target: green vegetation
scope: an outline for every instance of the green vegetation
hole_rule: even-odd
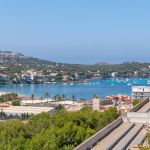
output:
[[[10,94],[5,94],[0,96],[0,103],[11,101],[16,100],[20,101],[18,100],[20,100],[18,96],[18,94],[14,93],[8,93]]]
[[[150,73],[149,63],[127,62],[120,64],[113,64],[100,63],[91,65],[75,64],[58,63],[40,59],[31,57],[27,57],[21,54],[17,54],[14,57],[14,53],[10,52],[1,52],[0,50],[0,60],[1,58],[0,66],[1,66],[0,70],[1,74],[0,77],[0,83],[3,84],[12,83],[17,84],[21,84],[25,83],[29,84],[33,83],[36,84],[45,82],[66,82],[73,81],[77,82],[80,81],[84,81],[85,79],[104,78],[110,78],[112,72],[116,72],[116,76],[120,78],[137,77],[149,77]],[[29,72],[35,71],[38,75],[33,77],[35,78],[31,78],[31,74]],[[63,80],[63,76],[67,76],[67,78],[65,81]]]
[[[150,150],[150,132],[147,133],[147,138],[146,138],[144,146],[139,146],[140,148],[140,150]]]
[[[92,135],[97,131],[103,128],[117,118],[119,114],[115,108],[110,108],[104,112],[103,113],[96,111],[93,112],[90,108],[83,108],[83,109],[77,112],[67,112],[63,109],[62,109],[55,114],[51,115],[47,113],[42,113],[35,116],[31,116],[28,122],[24,124],[24,123],[18,120],[11,120],[1,123],[0,124],[0,149],[3,150],[71,150],[76,146]]]
[[[18,100],[13,100],[12,102],[12,106],[20,106],[20,101]]]
[[[134,99],[132,102],[133,106],[135,106],[141,102],[142,101],[138,99]]]

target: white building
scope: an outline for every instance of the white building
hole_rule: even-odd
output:
[[[132,89],[132,99],[138,99],[143,100],[147,98],[150,98],[150,86],[133,86]]]
[[[118,72],[112,72],[111,75],[113,78],[117,76],[118,74]]]

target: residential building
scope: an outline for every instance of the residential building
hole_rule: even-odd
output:
[[[111,74],[112,78],[115,78],[118,74],[118,72],[112,72]]]
[[[150,98],[150,86],[133,86],[132,89],[132,99],[138,99],[143,100],[147,98]]]
[[[69,76],[67,75],[63,75],[62,77],[62,81],[67,82],[69,80]]]

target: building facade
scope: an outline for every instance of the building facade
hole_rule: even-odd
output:
[[[150,86],[133,86],[132,89],[132,99],[138,99],[143,100],[147,98],[150,98]]]
[[[94,97],[96,98],[93,98],[93,110],[98,110],[99,112],[100,108],[100,99],[98,97]]]

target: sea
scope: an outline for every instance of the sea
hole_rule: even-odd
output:
[[[64,94],[68,99],[72,97],[73,94],[77,99],[87,99],[87,100],[92,98],[94,94],[95,94],[101,98],[102,100],[106,96],[121,94],[130,96],[131,94],[131,92],[132,86],[143,85],[141,86],[146,86],[150,85],[150,78],[133,78],[121,79],[115,78],[117,79],[105,79],[93,80],[88,82],[82,83],[73,83],[53,84],[14,84],[0,85],[0,92],[14,92],[16,93],[25,95],[29,96],[32,94],[36,94],[34,95],[39,97],[43,96],[47,91],[51,97],[58,95]]]

